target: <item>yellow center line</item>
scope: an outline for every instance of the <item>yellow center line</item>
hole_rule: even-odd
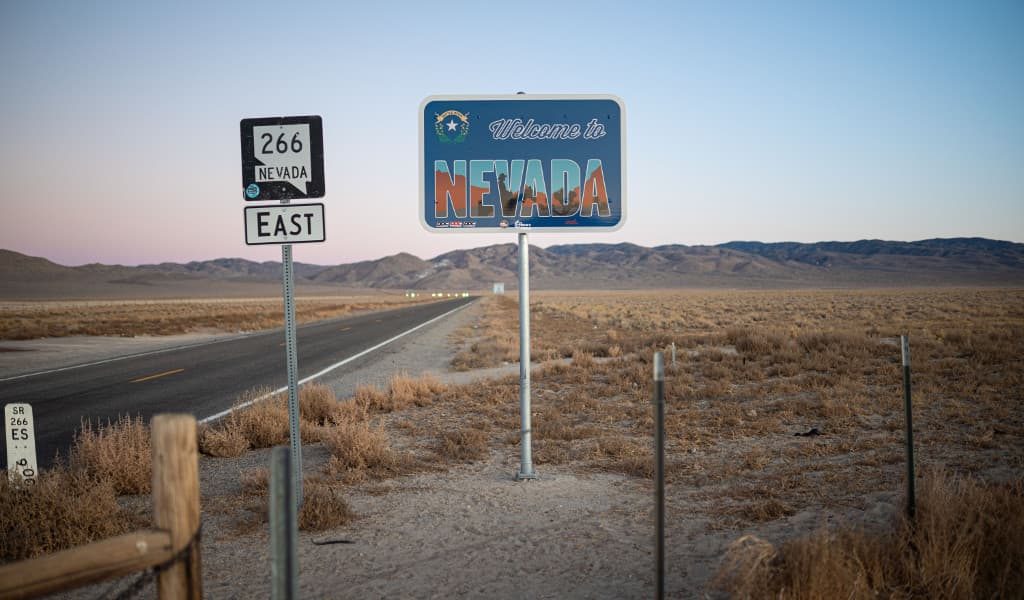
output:
[[[351,327],[346,327],[344,328],[343,328],[339,331],[345,332],[343,331],[347,331],[351,329]]]
[[[131,383],[137,383],[155,379],[162,377],[171,375],[179,373],[184,371],[184,368],[180,368],[178,369],[172,370],[147,376],[131,380]]]

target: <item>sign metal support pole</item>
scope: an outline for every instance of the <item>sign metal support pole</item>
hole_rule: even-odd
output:
[[[909,336],[901,334],[901,346],[905,413],[905,432],[907,479],[907,486],[906,513],[910,520],[914,521],[916,510],[915,475],[912,410],[911,378]]]
[[[290,427],[290,444],[294,493],[292,497],[295,504],[295,511],[301,505],[303,496],[302,489],[302,466],[297,373],[297,345],[296,336],[292,244],[283,244],[282,250],[286,351],[288,386],[288,403]]]
[[[520,397],[521,419],[521,462],[520,469],[516,476],[516,480],[529,480],[538,478],[532,466],[532,450],[530,376],[530,320],[529,297],[529,244],[526,232],[520,231],[518,235],[519,247],[519,306],[520,328]]]
[[[661,352],[656,352],[654,356],[653,367],[655,427],[654,437],[655,441],[655,518],[656,538],[655,543],[656,599],[661,600],[665,597],[665,478],[664,467],[665,449],[664,430],[664,385],[665,373],[663,356]]]
[[[298,598],[297,519],[293,485],[291,457],[283,447],[276,447],[271,452],[269,513],[270,525],[271,564],[271,600],[294,600]]]

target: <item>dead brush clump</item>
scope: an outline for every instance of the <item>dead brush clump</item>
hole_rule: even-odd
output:
[[[443,383],[431,374],[424,374],[417,378],[411,377],[403,372],[393,375],[386,391],[380,389],[372,385],[361,385],[356,388],[353,398],[355,404],[366,411],[378,413],[388,413],[406,409],[412,406],[422,407],[430,405],[436,397],[447,389],[447,385]]]
[[[1024,496],[1024,479],[1008,484],[988,484],[934,470],[925,475],[919,498],[917,521],[912,525],[902,518],[888,531],[872,532],[845,525],[784,543],[778,547],[750,535],[739,539],[731,547],[717,575],[715,585],[739,598],[772,599],[781,597],[797,599],[905,597],[963,599],[1021,597],[1024,586]]]
[[[597,439],[597,453],[599,458],[591,462],[591,466],[599,470],[609,471],[642,478],[652,478],[654,473],[653,456],[653,444],[641,444],[626,436],[606,436]]]
[[[424,374],[417,378],[413,378],[403,372],[392,376],[389,386],[391,400],[397,406],[406,407],[412,405],[423,407],[431,404],[435,396],[445,391],[447,386],[431,374]]]
[[[240,482],[243,494],[262,498],[269,494],[270,476],[269,469],[265,467],[260,467],[244,471],[240,477]]]
[[[0,471],[0,562],[8,563],[38,556],[123,534],[143,525],[136,517],[119,506],[113,481],[103,478],[96,478],[58,466],[42,472],[33,487],[9,482],[7,471]]]
[[[199,433],[199,449],[203,454],[216,457],[237,457],[249,449],[267,448],[287,444],[290,434],[290,421],[287,395],[283,393],[271,395],[269,388],[258,388],[242,394],[236,403],[236,409],[215,424],[201,427]],[[345,418],[352,409],[338,402],[332,390],[324,384],[307,384],[299,389],[300,436],[305,443],[315,443],[320,441],[325,426]]]
[[[220,458],[232,458],[240,456],[250,448],[249,442],[240,428],[236,427],[223,427],[204,425],[200,425],[197,435],[199,452],[208,456]]]
[[[303,502],[299,510],[298,523],[300,530],[313,532],[321,531],[349,523],[355,515],[338,490],[319,479],[311,478],[304,478],[303,487]],[[243,534],[251,533],[261,529],[269,520],[268,499],[270,492],[270,475],[268,469],[262,467],[243,472],[240,478],[243,496],[247,499],[241,504],[245,511],[238,514],[240,518],[235,523],[236,533]]]
[[[440,457],[446,460],[462,462],[470,462],[485,458],[489,451],[489,438],[483,426],[479,425],[443,431],[437,441],[436,452]]]
[[[725,337],[727,343],[733,346],[740,355],[755,357],[769,356],[786,347],[792,342],[779,332],[771,331],[750,327],[733,327],[726,330]]]
[[[579,369],[592,369],[596,364],[593,354],[579,349],[577,349],[572,352],[571,357],[573,366]]]
[[[411,472],[409,458],[393,450],[384,428],[365,422],[339,424],[326,429],[321,440],[331,455],[326,468],[328,474],[340,477],[345,483],[355,483],[371,478],[385,478],[397,476],[405,472]]]
[[[288,442],[290,427],[286,396],[278,395],[255,403],[245,408],[232,412],[225,420],[225,428],[237,428],[248,442],[251,449],[268,448],[284,444]]]
[[[348,524],[355,518],[355,514],[338,490],[323,482],[307,480],[303,487],[303,502],[298,515],[298,525],[300,530],[312,532],[322,531]]]
[[[120,416],[116,422],[108,422],[106,426],[93,425],[91,421],[82,420],[79,431],[75,435],[69,456],[70,469],[94,479],[110,482],[117,494],[139,495],[150,493],[152,477],[152,463],[149,427],[143,421],[141,417]]]
[[[339,404],[332,389],[326,385],[318,383],[309,383],[299,388],[299,406],[301,419],[316,425],[325,425],[331,420],[334,413],[338,408]]]

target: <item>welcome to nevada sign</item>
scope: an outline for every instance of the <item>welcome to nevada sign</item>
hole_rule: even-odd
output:
[[[492,231],[501,229],[564,230],[614,230],[622,226],[625,215],[625,111],[621,99],[606,95],[505,95],[501,96],[430,96],[420,105],[420,215],[422,225],[432,231]]]

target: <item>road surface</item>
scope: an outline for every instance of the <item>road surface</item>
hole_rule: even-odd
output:
[[[0,380],[0,403],[30,403],[33,410],[38,461],[41,467],[51,465],[57,450],[64,458],[82,419],[105,423],[122,415],[141,415],[147,422],[155,414],[163,412],[186,412],[202,419],[229,409],[241,393],[261,386],[276,389],[287,386],[283,328],[177,349],[168,349],[81,366]],[[333,377],[344,373],[350,359],[420,325],[472,302],[472,297],[451,300],[307,324],[297,328],[299,378],[304,379],[330,368]],[[0,448],[0,465],[6,467],[6,446]]]

